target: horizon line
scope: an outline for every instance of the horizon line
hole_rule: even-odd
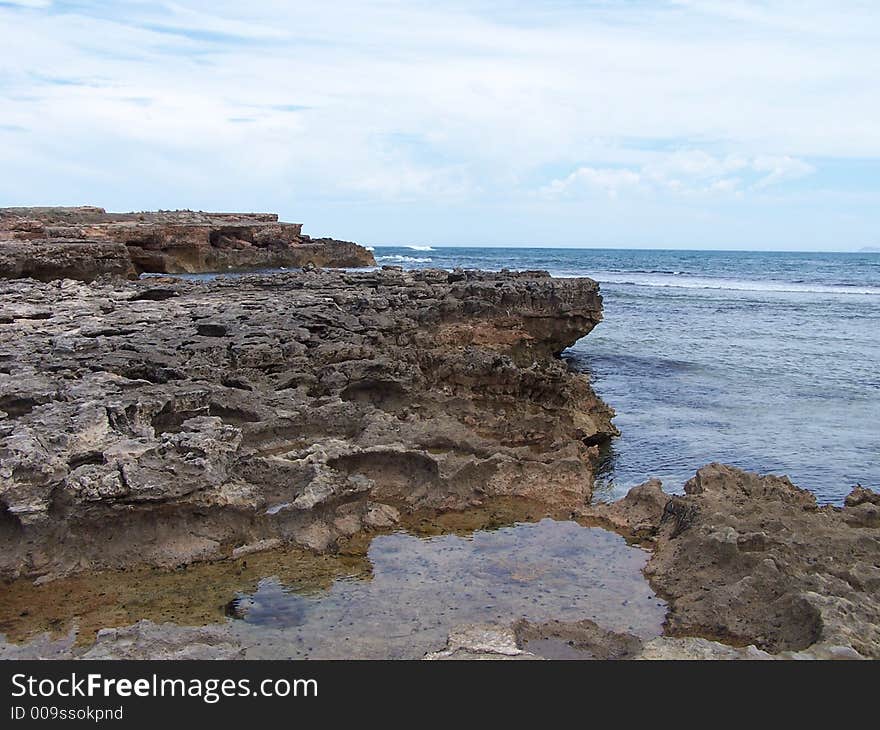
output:
[[[706,253],[704,252],[735,253],[803,253],[880,254],[880,247],[867,247],[863,249],[771,249],[749,248],[677,248],[627,245],[619,246],[600,245],[596,246],[574,245],[538,245],[521,243],[513,244],[389,244],[370,243],[361,245],[379,248],[403,248],[418,252],[427,253],[440,248],[448,249],[465,248],[488,249],[528,249],[573,250],[649,251]]]

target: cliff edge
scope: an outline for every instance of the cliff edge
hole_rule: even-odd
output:
[[[43,281],[66,278],[90,281],[104,274],[133,278],[142,273],[197,273],[284,267],[296,268],[309,264],[324,267],[360,267],[376,265],[372,253],[358,244],[326,238],[315,239],[303,234],[301,224],[279,222],[276,214],[211,213],[191,211],[166,211],[131,213],[109,213],[98,207],[34,207],[30,208],[0,208],[0,278],[32,278]]]
[[[556,355],[592,329],[602,318],[602,303],[596,282],[588,279],[554,279],[544,272],[510,273],[380,270],[353,273],[318,269],[207,282],[170,279],[39,282],[27,278],[0,283],[0,577],[34,576],[141,562],[166,566],[217,558],[290,541],[323,552],[361,531],[393,525],[403,510],[463,508],[495,495],[523,495],[568,508],[587,504],[600,442],[612,435],[611,411],[591,390],[587,376],[571,372]]]

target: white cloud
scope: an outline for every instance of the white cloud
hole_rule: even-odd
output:
[[[723,157],[716,157],[702,150],[682,150],[665,155],[645,165],[645,171],[648,176],[663,179],[673,178],[679,176],[698,179],[713,178],[741,170],[749,166],[749,159],[736,155],[730,155]]]
[[[803,177],[811,174],[816,171],[813,166],[801,160],[786,156],[767,156],[763,155],[756,158],[752,163],[753,169],[767,174],[754,185],[759,188],[768,186]]]
[[[621,189],[637,187],[642,181],[642,176],[637,172],[627,169],[580,167],[565,178],[552,181],[545,189],[545,193],[550,196],[558,195],[570,192],[581,187],[596,188],[605,192],[610,196],[615,197]]]
[[[755,191],[812,174],[816,168],[801,160],[788,156],[759,155],[751,158],[739,156],[716,157],[702,150],[687,150],[657,155],[650,161],[639,168],[599,168],[583,165],[567,176],[553,180],[540,191],[546,197],[575,196],[598,189],[615,198],[622,190],[668,193],[678,195],[730,194],[742,197],[744,182]]]
[[[308,201],[420,201],[437,206],[468,198],[483,204],[524,199],[543,185],[550,198],[591,190],[602,194],[749,195],[823,170],[816,159],[880,158],[880,98],[875,89],[880,53],[880,5],[858,2],[754,2],[554,3],[551,7],[501,0],[492,3],[334,0],[318,3],[212,1],[69,3],[43,13],[35,0],[0,4],[0,199],[26,204],[72,198],[121,208],[190,205],[207,207],[286,206],[296,214]],[[567,171],[548,184],[548,170]]]
[[[52,3],[52,0],[3,0],[3,4],[25,8],[36,8],[40,9],[49,7]]]

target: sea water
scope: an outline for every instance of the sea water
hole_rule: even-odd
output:
[[[564,354],[571,366],[590,373],[597,393],[617,411],[616,424],[621,433],[605,452],[597,496],[611,500],[651,476],[660,477],[668,491],[677,492],[698,467],[715,460],[764,473],[787,474],[795,483],[814,492],[820,502],[840,503],[855,483],[880,489],[880,254],[684,251],[460,247],[411,248],[375,247],[377,263],[416,268],[544,269],[557,276],[590,276],[600,283],[605,305],[605,320]]]

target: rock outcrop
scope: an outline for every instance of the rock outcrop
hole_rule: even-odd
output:
[[[0,208],[0,276],[7,278],[29,277],[43,281],[66,278],[90,281],[104,274],[133,277],[141,273],[193,273],[285,267],[294,268],[309,264],[325,267],[359,267],[376,265],[370,250],[353,243],[325,238],[313,239],[303,233],[301,224],[282,223],[275,214],[210,213],[187,211],[166,211],[135,213],[110,213],[95,207],[51,208]]]
[[[880,658],[880,495],[858,486],[847,499],[843,508],[818,506],[813,495],[780,476],[761,476],[716,463],[700,469],[686,484],[684,497],[664,494],[656,480],[633,489],[627,497],[614,504],[591,507],[587,514],[653,543],[653,554],[645,571],[655,591],[669,602],[666,631],[674,636],[718,639],[733,645],[752,645],[771,653],[787,652],[791,656]]]
[[[0,278],[31,278],[42,281],[48,281],[59,278],[67,278],[89,281],[104,275],[135,278],[136,273],[127,247],[121,243],[109,241],[70,239],[64,241],[47,239],[30,241],[0,239]]]
[[[56,638],[47,633],[43,633],[25,644],[7,643],[0,634],[0,660],[69,660],[73,659],[100,660],[236,660],[244,659],[244,652],[226,625],[209,625],[197,627],[180,626],[171,622],[157,623],[147,620],[142,620],[125,627],[103,629],[98,632],[93,645],[87,647],[76,644],[77,632],[73,629],[65,636]]]
[[[363,530],[383,529],[395,522],[399,510],[463,508],[490,495],[523,495],[574,510],[590,497],[597,444],[612,435],[611,411],[593,394],[586,376],[570,372],[556,356],[601,320],[601,297],[590,279],[554,279],[543,273],[499,273],[385,270],[353,273],[315,270],[205,282],[169,279],[36,282],[27,278],[0,283],[0,576],[49,576],[70,571],[141,563],[173,565],[240,554],[285,542],[328,551]]]
[[[851,660],[865,658],[847,646],[829,646],[817,644],[801,651],[788,651],[772,654],[753,645],[735,646],[699,637],[658,636],[647,640],[626,632],[615,632],[602,628],[593,621],[533,623],[524,619],[509,625],[461,625],[450,632],[445,648],[425,655],[424,660],[538,660],[542,659],[601,660],[810,660]],[[0,657],[3,650],[0,644]]]

